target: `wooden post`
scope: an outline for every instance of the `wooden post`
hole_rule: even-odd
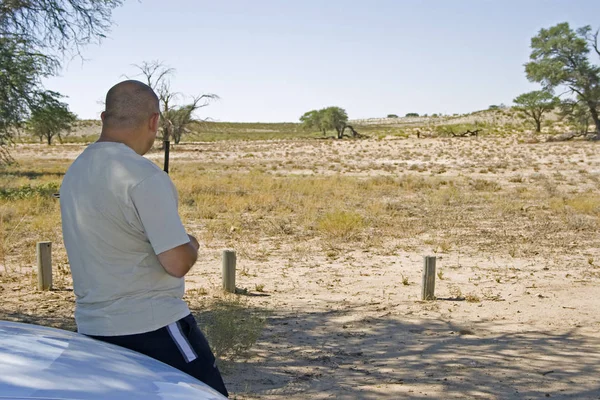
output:
[[[170,142],[169,140],[165,140],[163,141],[164,151],[164,172],[169,173],[169,158],[170,146]]]
[[[435,300],[435,287],[436,265],[436,256],[424,256],[424,266],[422,278],[422,300]]]
[[[235,251],[231,250],[223,250],[222,265],[222,273],[223,289],[228,292],[235,293],[236,289],[235,283],[236,271],[236,255]]]
[[[37,257],[38,277],[38,290],[50,290],[52,286],[52,271],[51,250],[51,246],[52,242],[38,242],[36,248]]]

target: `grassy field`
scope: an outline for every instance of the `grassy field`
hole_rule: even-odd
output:
[[[320,135],[303,131],[297,124],[207,124],[197,136],[198,142],[187,142],[173,148],[170,174],[180,194],[180,212],[187,228],[201,239],[201,260],[188,277],[186,297],[221,358],[228,359],[227,380],[238,398],[297,398],[325,390],[355,398],[395,398],[410,388],[435,397],[460,398],[461,393],[485,387],[484,393],[510,393],[516,389],[536,395],[541,384],[555,397],[565,393],[585,398],[585,389],[593,393],[598,364],[585,364],[577,372],[548,383],[527,368],[530,356],[523,350],[513,350],[523,365],[515,368],[510,359],[493,361],[477,358],[490,374],[480,376],[468,367],[454,369],[448,360],[431,369],[455,382],[442,389],[416,373],[423,360],[415,358],[410,370],[411,352],[393,356],[394,342],[402,341],[417,354],[424,342],[410,332],[438,332],[430,338],[434,347],[453,339],[448,331],[475,332],[473,338],[501,338],[513,331],[538,337],[525,345],[544,354],[552,351],[540,339],[549,335],[561,345],[563,337],[584,347],[598,344],[600,323],[589,311],[600,304],[588,294],[600,281],[600,191],[600,160],[597,144],[589,142],[537,143],[527,134],[492,133],[475,138],[453,138],[434,133],[453,125],[456,130],[478,126],[490,130],[490,122],[466,120],[462,117],[439,125],[359,124],[368,140],[320,140]],[[0,169],[0,277],[2,281],[0,317],[74,329],[72,283],[61,236],[59,202],[50,195],[58,190],[63,174],[85,145],[77,143],[49,146],[23,142],[12,150],[18,163]],[[35,242],[44,240],[53,241],[54,291],[35,291]],[[438,256],[438,302],[419,303],[420,256],[427,254]],[[219,257],[223,248],[238,251],[238,286],[245,295],[225,296],[220,292]],[[384,346],[377,354],[378,379],[356,373],[366,366],[353,357],[356,346]],[[541,368],[565,358],[555,353],[551,358],[536,358]],[[588,328],[578,335],[571,331],[571,320]],[[161,166],[162,153],[156,150],[147,156]],[[541,298],[547,301],[542,315],[534,307]],[[564,306],[577,299],[572,286],[585,298],[575,305]],[[501,129],[524,129],[508,121]],[[438,137],[415,137],[416,129]],[[375,330],[383,322],[390,330]],[[484,346],[471,340],[464,346]],[[441,329],[442,322],[454,328]]]

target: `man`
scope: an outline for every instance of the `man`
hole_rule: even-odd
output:
[[[186,233],[178,214],[176,189],[167,174],[143,156],[153,146],[159,126],[159,99],[150,87],[138,81],[130,80],[117,84],[107,92],[106,109],[102,114],[102,130],[99,140],[87,147],[68,169],[61,186],[60,199],[64,241],[71,268],[76,302],[75,319],[80,333],[148,355],[192,375],[227,396],[227,392],[209,346],[182,298],[184,293],[184,277],[196,262],[199,244],[193,236]]]

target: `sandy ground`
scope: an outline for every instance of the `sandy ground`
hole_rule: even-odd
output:
[[[237,287],[251,289],[264,284],[264,292],[245,297],[250,307],[271,309],[265,329],[249,359],[225,364],[225,380],[235,399],[323,399],[542,399],[600,399],[600,239],[594,236],[586,249],[574,243],[573,250],[548,256],[549,248],[540,248],[538,254],[520,258],[494,248],[487,252],[465,246],[451,248],[442,254],[433,252],[431,246],[417,245],[405,251],[401,243],[384,243],[380,249],[350,249],[333,259],[316,250],[317,242],[271,249],[262,260],[238,258],[238,268],[247,271],[237,276]],[[583,166],[591,175],[600,172],[598,145],[583,142],[528,145],[512,139],[478,139],[400,140],[391,139],[351,142],[256,142],[185,145],[173,153],[173,164],[201,158],[205,163],[236,164],[240,159],[266,166],[282,161],[287,174],[395,174],[427,165],[425,174],[483,176],[509,185],[510,177],[561,172],[567,185],[598,191],[593,181],[578,178]],[[71,327],[65,319],[72,310],[72,298],[68,286],[48,294],[31,291],[27,283],[9,282],[2,287],[3,317]],[[186,280],[187,288],[217,290],[220,286],[220,251],[226,243],[201,248],[200,260]],[[420,302],[423,255],[435,255],[444,278],[436,281],[436,301]],[[44,154],[37,145],[20,148],[20,157],[34,156],[54,160],[73,159],[82,146],[61,146]],[[469,293],[478,293],[478,301],[467,301]],[[270,247],[268,238],[255,246]]]

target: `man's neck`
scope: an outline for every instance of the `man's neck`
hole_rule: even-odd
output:
[[[100,136],[97,142],[108,142],[121,143],[127,146],[137,153],[141,155],[140,151],[136,147],[133,142],[124,138],[125,134],[119,134],[117,135],[109,133],[105,131],[102,131]],[[131,135],[126,136],[133,136],[133,134],[129,134]]]

